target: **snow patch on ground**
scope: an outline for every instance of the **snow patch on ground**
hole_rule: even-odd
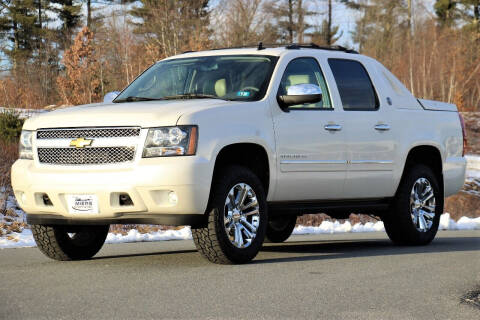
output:
[[[24,229],[21,233],[17,233],[15,232],[10,234],[6,237],[0,237],[0,249],[7,248],[33,247],[37,246],[36,245],[32,235],[32,233],[30,229]]]
[[[297,235],[314,234],[329,234],[359,232],[380,232],[384,231],[384,227],[383,222],[379,221],[374,223],[370,222],[364,224],[358,223],[352,226],[350,222],[346,221],[342,223],[338,221],[323,221],[321,225],[316,227],[304,226],[297,226],[293,233]],[[149,242],[154,241],[177,240],[188,240],[192,239],[190,227],[186,227],[178,230],[164,230],[152,233],[143,234],[133,229],[129,231],[127,235],[109,233],[107,237],[106,243]],[[452,219],[447,212],[440,217],[440,230],[480,230],[480,218],[473,218],[463,217],[456,222]],[[4,237],[0,238],[0,248],[8,248],[31,247],[36,246],[30,229],[25,229],[20,233],[13,233],[8,235],[8,238]]]
[[[342,223],[338,221],[324,221],[318,226],[298,226],[294,229],[293,234],[299,235],[308,234],[331,234],[338,233],[361,232],[371,232],[384,231],[384,226],[382,221],[374,222],[368,222],[364,224],[358,223],[352,226],[349,220]]]
[[[442,230],[480,230],[480,217],[474,218],[462,217],[457,221],[452,220],[449,213],[446,213],[441,215],[440,220],[440,224],[439,229]]]
[[[461,192],[463,192],[480,197],[480,156],[476,155],[467,155],[467,164],[466,179],[465,184]]]
[[[152,233],[143,234],[134,229],[130,230],[127,235],[109,233],[106,240],[106,243],[115,243],[138,242],[150,242],[155,241],[178,240],[188,240],[192,239],[190,227],[186,227],[178,230],[165,230],[159,231]]]

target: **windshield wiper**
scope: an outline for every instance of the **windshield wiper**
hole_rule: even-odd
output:
[[[115,103],[129,102],[142,101],[152,101],[169,100],[192,99],[213,99],[230,100],[231,102],[231,99],[222,98],[214,95],[201,94],[191,93],[185,93],[187,94],[183,94],[167,96],[159,98],[140,97],[134,96],[129,96],[125,98],[112,101]]]
[[[165,100],[162,98],[156,98],[142,97],[132,96],[128,96],[128,97],[121,99],[112,101],[115,103],[129,102],[142,101],[148,101]]]
[[[228,99],[216,96],[216,95],[201,94],[193,93],[184,93],[186,94],[182,94],[176,95],[166,96],[161,99],[166,100],[185,99],[217,99],[226,100],[230,100],[232,99]]]

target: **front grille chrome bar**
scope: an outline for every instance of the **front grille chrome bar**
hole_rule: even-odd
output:
[[[45,129],[41,129],[37,130],[37,139],[65,139],[88,138],[111,138],[132,137],[136,137],[140,136],[141,129],[138,127],[107,127],[103,128],[85,128]]]

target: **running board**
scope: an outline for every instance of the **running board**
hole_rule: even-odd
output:
[[[312,214],[325,213],[333,217],[343,217],[347,218],[351,213],[360,214],[369,214],[380,215],[389,209],[391,198],[382,198],[384,199],[350,200],[314,201],[316,200],[306,201],[291,201],[269,202],[268,205],[268,212],[270,216],[281,215],[295,215]]]

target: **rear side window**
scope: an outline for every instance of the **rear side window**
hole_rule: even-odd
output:
[[[329,59],[328,61],[336,82],[343,106],[344,110],[374,110],[378,109],[378,100],[373,85],[367,72],[361,63],[352,60],[338,59]]]

